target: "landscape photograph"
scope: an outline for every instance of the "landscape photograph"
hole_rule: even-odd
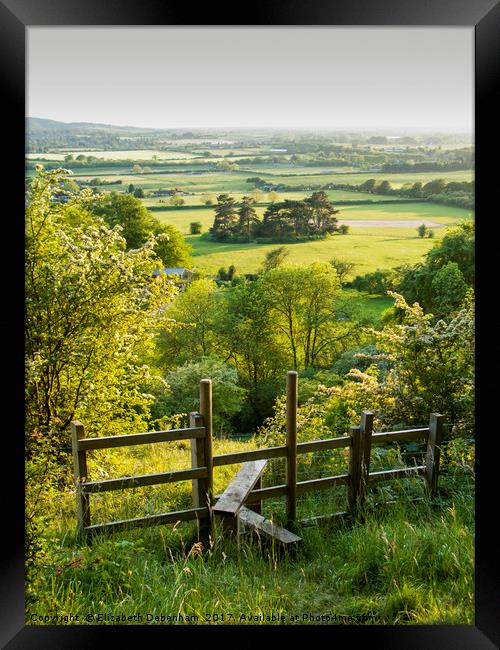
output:
[[[475,447],[474,409],[475,265],[474,30],[463,27],[36,27],[27,29],[25,176],[25,621],[27,625],[390,625],[474,625]]]

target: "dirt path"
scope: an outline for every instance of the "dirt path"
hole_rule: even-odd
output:
[[[395,227],[400,228],[404,227],[409,228],[418,228],[421,224],[425,224],[427,227],[434,228],[440,228],[445,225],[426,220],[339,220],[339,224],[343,224],[351,226],[368,227]]]

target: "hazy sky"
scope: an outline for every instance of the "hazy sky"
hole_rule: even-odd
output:
[[[443,130],[473,133],[474,63],[474,28],[405,27],[284,27],[198,27],[63,27],[27,27],[27,115],[70,122],[81,121],[160,128],[231,127],[243,126]]]

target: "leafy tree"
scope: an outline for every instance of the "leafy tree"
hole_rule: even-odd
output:
[[[392,368],[385,381],[384,389],[390,398],[393,405],[392,421],[418,424],[427,423],[430,412],[441,412],[445,417],[447,422],[453,425],[460,419],[471,420],[473,415],[474,381],[474,304],[472,292],[469,293],[460,310],[447,322],[443,320],[434,323],[430,315],[426,315],[418,304],[409,305],[400,294],[392,293],[396,307],[403,312],[402,323],[388,325],[381,331],[374,331],[377,347]]]
[[[386,179],[376,186],[376,192],[382,194],[389,194],[393,191],[392,188],[391,184]]]
[[[264,273],[280,266],[283,264],[290,253],[289,249],[283,246],[281,246],[268,252],[265,257],[264,261],[262,264],[262,269]]]
[[[165,266],[185,266],[190,264],[190,248],[186,243],[181,233],[171,225],[162,223],[151,215],[141,201],[129,193],[121,194],[116,193],[104,197],[93,205],[92,209],[95,214],[103,217],[107,224],[111,227],[118,225],[122,226],[122,234],[126,241],[128,250],[141,247],[153,234],[156,238],[155,243],[155,251]]]
[[[222,241],[229,239],[234,233],[237,228],[238,220],[234,198],[227,194],[222,194],[217,197],[218,204],[215,207],[215,217],[213,225],[210,231],[215,238]]]
[[[436,309],[437,303],[435,293],[437,285],[432,283],[436,273],[450,262],[455,262],[468,288],[474,286],[475,268],[474,264],[475,252],[474,223],[464,222],[457,227],[448,230],[446,234],[427,254],[423,263],[412,266],[400,268],[401,278],[397,286],[397,291],[403,294],[406,299],[411,302],[417,301],[426,311],[436,311],[443,318],[443,310]]]
[[[365,192],[371,193],[374,191],[376,184],[376,179],[368,179],[359,186],[360,191]]]
[[[356,264],[348,261],[344,259],[333,257],[329,262],[332,267],[336,270],[340,283],[343,284],[347,276],[353,271],[356,266]]]
[[[133,173],[136,174],[142,173],[142,167],[138,164],[134,164],[132,170]]]
[[[245,195],[242,199],[238,212],[239,220],[238,229],[239,233],[243,234],[249,241],[251,239],[255,225],[259,223],[258,217],[254,207],[255,200]]]
[[[316,231],[322,234],[333,233],[337,228],[337,219],[333,216],[339,212],[339,210],[335,210],[328,198],[328,195],[323,191],[313,192],[311,197],[305,199],[304,203],[310,207],[312,212],[312,217]]]
[[[475,227],[473,222],[462,222],[456,227],[449,229],[445,235],[428,253],[426,257],[427,261],[432,268],[436,269],[440,268],[451,261],[456,262],[466,281],[469,286],[474,286],[475,270]]]
[[[159,344],[160,363],[162,367],[167,368],[192,360],[211,355],[216,355],[223,346],[218,335],[218,325],[222,320],[220,293],[214,281],[207,279],[199,279],[191,282],[184,292],[180,293],[168,311],[168,315],[172,322],[172,326],[160,335]]]
[[[170,198],[169,201],[170,205],[175,206],[179,206],[184,205],[185,201],[184,200],[181,196],[177,194],[173,194]]]
[[[339,234],[344,235],[348,234],[349,230],[349,226],[345,224],[342,224],[338,226],[337,231]]]
[[[129,184],[128,189],[128,193],[134,193],[135,189],[135,186],[133,184]]]
[[[335,339],[334,326],[336,320],[335,299],[340,295],[340,285],[336,272],[330,265],[315,263],[306,267],[283,266],[271,270],[262,276],[262,281],[267,293],[269,307],[274,316],[275,327],[288,343],[294,369],[314,367],[318,365],[320,357]]]
[[[187,413],[199,410],[199,384],[201,379],[208,378],[212,379],[213,411],[213,423],[215,435],[223,435],[232,431],[231,418],[241,410],[245,397],[246,391],[238,385],[238,375],[235,369],[215,357],[205,357],[197,361],[187,363],[167,373],[166,380],[170,388],[171,397],[168,403],[172,413]]]
[[[133,194],[135,198],[143,198],[145,197],[144,190],[140,187],[136,188],[135,187]]]
[[[462,303],[465,297],[468,288],[463,275],[460,270],[456,262],[448,262],[445,266],[441,267],[434,275],[432,279],[431,286],[433,294],[431,309],[436,317],[445,317],[449,314],[456,311]]]
[[[417,229],[419,237],[422,238],[424,238],[427,232],[427,227],[423,222]]]
[[[175,290],[171,282],[154,283],[151,272],[159,262],[154,253],[154,238],[135,250],[127,250],[124,239],[116,228],[111,229],[88,209],[92,204],[91,195],[84,192],[67,204],[54,206],[52,198],[58,187],[61,171],[38,173],[32,182],[26,212],[26,404],[27,446],[31,454],[45,440],[52,439],[54,451],[68,445],[68,427],[72,419],[82,419],[89,434],[128,430],[146,426],[150,399],[140,391],[140,383],[148,374],[148,369],[139,364],[136,354],[144,339],[150,337],[163,318],[158,306],[174,296]]]
[[[191,222],[190,225],[190,233],[193,234],[200,234],[202,231],[202,223],[198,221],[199,222]]]
[[[433,194],[442,194],[446,187],[446,183],[444,179],[438,179],[427,182],[422,188],[422,192],[424,196],[429,196]]]
[[[156,238],[155,252],[166,267],[189,267],[192,262],[190,255],[191,247],[187,244],[183,234],[171,224],[162,223],[155,219],[152,225],[152,232]]]

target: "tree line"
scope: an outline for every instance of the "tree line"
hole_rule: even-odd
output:
[[[303,237],[324,237],[339,230],[338,222],[335,216],[339,211],[335,209],[325,192],[319,190],[303,200],[285,200],[281,202],[275,202],[268,206],[261,222],[254,207],[256,202],[254,197],[244,196],[239,204],[229,194],[222,194],[217,197],[214,222],[209,232],[213,239],[220,241],[250,240],[254,238],[267,238],[275,240],[291,240]]]

